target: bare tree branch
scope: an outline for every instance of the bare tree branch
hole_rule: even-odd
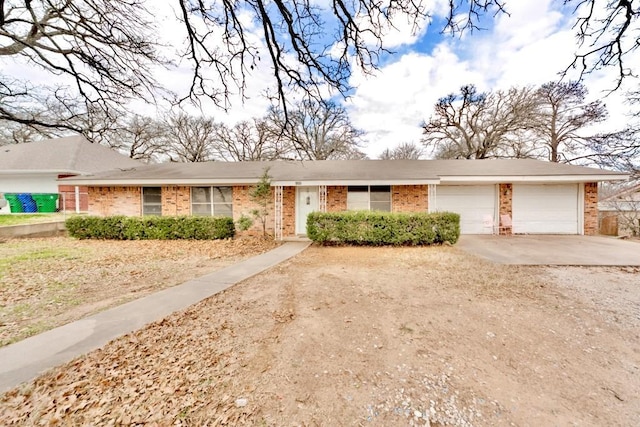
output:
[[[292,150],[300,160],[317,160],[357,158],[367,157],[359,149],[362,132],[352,125],[345,109],[330,101],[317,102],[313,101],[303,101],[286,117],[282,110],[273,109],[267,117],[267,124],[272,135],[278,135],[292,145]]]
[[[574,59],[564,72],[564,76],[572,69],[578,69],[580,73],[580,81],[584,75],[612,66],[617,68],[618,74],[614,90],[619,89],[626,77],[634,76],[633,70],[625,65],[625,57],[640,46],[640,36],[638,22],[639,8],[633,6],[633,0],[619,0],[607,1],[602,9],[595,0],[564,0],[564,4],[574,4],[574,14],[578,15],[574,27],[580,48],[584,49],[576,54]]]

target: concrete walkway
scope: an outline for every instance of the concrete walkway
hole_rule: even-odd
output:
[[[0,349],[0,392],[6,391],[22,383],[30,380],[47,370],[65,363],[79,356],[101,347],[113,339],[141,328],[148,324],[161,319],[176,311],[184,309],[237,283],[264,271],[303,251],[311,242],[288,242],[273,250],[177,286],[172,287],[32,337]]]

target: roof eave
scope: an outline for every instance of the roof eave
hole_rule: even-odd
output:
[[[540,175],[510,176],[506,175],[502,176],[440,176],[441,184],[456,183],[509,183],[532,183],[573,182],[591,182],[628,180],[629,174],[594,174],[592,175]]]
[[[86,171],[82,171],[66,169],[36,169],[32,170],[26,169],[16,169],[14,170],[1,170],[0,175],[38,175],[61,174],[85,175],[88,173]]]
[[[319,180],[275,180],[270,184],[273,186],[318,186],[322,185],[331,186],[337,186],[384,185],[420,185],[439,184],[441,179],[435,178],[424,178],[422,179],[378,179],[374,180],[366,179],[355,180],[341,179]]]
[[[71,185],[84,186],[176,186],[189,186],[232,185],[241,185],[254,184],[259,182],[259,178],[228,179],[214,179],[204,178],[182,179],[120,179],[80,178],[73,177],[69,178],[58,179],[59,182]]]

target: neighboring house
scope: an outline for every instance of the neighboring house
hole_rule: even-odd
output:
[[[377,210],[397,212],[420,212],[451,211],[461,214],[461,233],[466,234],[493,233],[495,228],[486,225],[486,218],[491,216],[497,226],[500,216],[509,216],[513,226],[505,233],[598,234],[598,182],[628,179],[627,174],[583,167],[523,159],[519,160],[367,160],[243,162],[171,163],[140,166],[129,170],[115,171],[63,179],[67,184],[87,186],[89,194],[89,213],[97,215],[230,215],[236,220],[256,207],[249,198],[250,188],[257,183],[265,168],[269,168],[274,196],[267,227],[277,239],[306,234],[306,216],[313,211]]]
[[[605,198],[601,199],[598,205],[599,211],[600,228],[603,234],[612,235],[631,236],[640,236],[640,183],[633,186],[620,190]]]
[[[141,162],[133,160],[106,147],[88,142],[83,136],[68,137],[44,140],[30,143],[12,144],[0,146],[0,196],[5,193],[60,193],[66,204],[65,208],[73,210],[86,210],[88,206],[86,198],[87,189],[61,184],[57,180],[64,177],[91,174],[102,171],[117,169],[124,169],[141,166]],[[0,213],[9,213],[9,206],[0,209]]]

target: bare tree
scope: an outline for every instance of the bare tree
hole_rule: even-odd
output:
[[[213,154],[215,159],[227,161],[252,161],[273,160],[287,156],[286,151],[278,135],[273,135],[263,119],[255,119],[252,121],[243,121],[238,123],[231,127],[221,123],[216,124],[214,128],[214,133]]]
[[[636,179],[640,179],[640,107],[640,90],[637,90],[627,93],[627,100],[630,107],[627,117],[626,123],[622,129],[607,132],[603,132],[580,139],[576,141],[579,145],[579,151],[571,156],[571,161],[592,164],[604,168],[626,171]]]
[[[581,82],[550,82],[541,86],[535,94],[538,99],[538,113],[535,118],[532,130],[537,137],[537,143],[546,150],[548,159],[552,162],[567,161],[571,160],[570,155],[575,153],[578,148],[584,146],[586,136],[580,132],[587,126],[604,120],[607,115],[605,105],[600,101],[586,102],[587,90]]]
[[[0,57],[15,57],[41,68],[51,75],[52,84],[48,86],[31,85],[28,78],[0,75],[0,120],[19,123],[39,129],[52,129],[83,132],[86,121],[75,120],[78,116],[100,110],[105,114],[112,114],[120,109],[120,103],[136,98],[151,100],[156,84],[149,71],[154,64],[162,64],[163,60],[158,56],[153,39],[152,15],[146,10],[142,1],[134,0],[114,2],[106,0],[87,0],[79,1],[59,0],[37,1],[8,1],[0,1]],[[56,114],[49,114],[51,105],[57,106]],[[36,108],[44,104],[48,108]]]
[[[110,132],[106,134],[104,140],[105,144],[127,155],[131,158],[150,163],[158,162],[166,158],[167,148],[164,144],[167,142],[165,136],[167,132],[165,123],[154,118],[138,115],[134,115],[119,121],[117,125],[112,127]]]
[[[516,141],[511,136],[530,127],[530,122],[535,115],[536,104],[532,88],[513,88],[506,91],[497,91],[489,93],[479,93],[474,85],[468,85],[461,88],[460,94],[451,94],[439,100],[434,107],[435,111],[429,121],[423,124],[423,143],[439,158],[453,158],[482,159],[496,157],[511,157],[514,152],[508,148]]]
[[[595,0],[565,0],[564,4],[573,4],[576,17],[575,29],[579,50],[571,64],[565,69],[565,75],[572,67],[580,70],[582,76],[604,68],[616,67],[618,76],[614,90],[619,88],[626,77],[633,76],[633,70],[626,66],[625,58],[640,46],[640,37],[638,16],[640,15],[640,6],[633,4],[633,0],[626,0],[610,1],[602,3]]]
[[[34,1],[0,0],[0,56],[35,65],[50,76],[48,85],[32,85],[27,75],[9,75],[6,68],[0,76],[0,121],[18,123],[40,129],[83,132],[86,121],[79,124],[74,120],[78,114],[93,114],[98,108],[111,115],[121,116],[125,104],[132,99],[154,102],[164,94],[153,77],[154,69],[177,62],[190,67],[190,84],[187,93],[179,94],[178,99],[198,101],[206,97],[221,107],[228,107],[231,95],[244,94],[248,79],[256,68],[271,70],[274,82],[274,93],[286,114],[288,88],[298,88],[309,98],[320,101],[327,89],[345,95],[350,92],[349,77],[354,66],[367,73],[376,69],[381,54],[387,52],[384,37],[398,19],[405,19],[416,31],[431,18],[425,3],[408,0],[385,2],[336,0],[328,3],[254,0],[249,2],[173,0],[182,32],[176,35],[186,41],[179,57],[163,58],[157,43],[159,29],[154,25],[155,3],[142,0],[44,0]],[[575,7],[577,36],[584,49],[576,57],[573,66],[587,72],[611,66],[618,67],[620,80],[631,74],[623,59],[638,47],[638,7],[630,0],[601,3],[594,0],[565,0],[565,4]],[[507,13],[503,0],[450,0],[442,32],[456,34],[478,29],[482,20]],[[33,105],[63,104],[65,115],[49,115],[46,107],[34,114]],[[604,7],[604,18],[598,14]]]
[[[281,109],[272,109],[266,119],[272,135],[278,135],[291,144],[292,151],[300,160],[358,159],[366,156],[359,149],[362,132],[352,125],[345,109],[334,102],[328,101],[317,102],[312,100],[307,100],[298,104],[294,110],[290,111],[288,117]]]
[[[412,142],[403,142],[393,149],[387,148],[379,155],[379,159],[384,160],[398,160],[402,159],[409,160],[417,160],[423,157],[424,153],[424,147],[421,146]]]
[[[221,107],[227,107],[232,94],[243,94],[253,69],[260,68],[272,70],[276,95],[286,112],[287,88],[296,87],[318,101],[327,87],[345,95],[350,89],[348,81],[353,64],[368,73],[376,68],[380,54],[387,51],[382,40],[397,19],[405,19],[416,30],[428,20],[428,11],[421,2],[406,0],[383,3],[360,0],[353,2],[338,0],[323,6],[313,2],[269,2],[262,0],[247,2],[173,0],[177,20],[181,22],[181,36],[185,43],[179,57],[163,58],[159,51],[154,3],[138,0],[113,1],[105,0],[47,0],[35,1],[1,0],[0,5],[0,57],[12,57],[34,64],[51,75],[50,86],[32,86],[24,76],[0,75],[0,97],[4,98],[0,111],[0,120],[47,128],[77,132],[85,130],[72,120],[75,114],[87,113],[88,106],[121,116],[119,108],[130,100],[139,98],[153,103],[160,92],[152,71],[159,66],[170,66],[172,60],[191,67],[191,83],[187,92],[178,98],[197,102],[205,96]],[[482,15],[503,13],[502,0],[457,0],[450,3],[451,14],[445,24],[445,31],[458,32],[475,29]],[[31,105],[40,103],[36,98],[50,102],[77,103],[81,109],[64,116],[31,115]]]
[[[168,114],[164,120],[164,131],[163,146],[167,155],[171,161],[180,162],[201,162],[213,160],[215,122],[209,118],[191,116],[181,112]]]

